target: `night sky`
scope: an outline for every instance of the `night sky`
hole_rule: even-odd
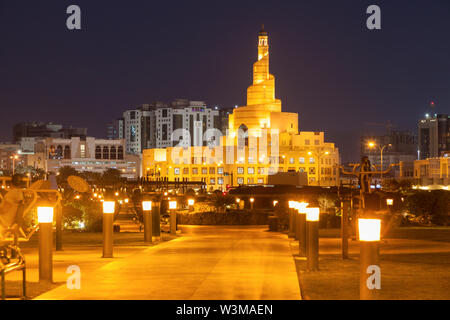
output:
[[[366,124],[391,122],[401,129],[416,130],[417,120],[426,112],[430,102],[435,100],[437,113],[450,113],[450,0],[369,1],[355,0],[335,1],[182,1],[46,1],[0,1],[0,141],[11,141],[13,123],[24,121],[49,121],[88,128],[89,136],[106,137],[106,123],[121,116],[122,111],[139,104],[183,98],[206,101],[208,105],[228,107],[246,104],[246,89],[252,82],[252,64],[257,58],[257,34],[263,22],[269,35],[271,72],[276,78],[276,95],[282,102],[283,111],[299,112],[299,129],[309,131],[325,131],[326,140],[337,143],[343,161],[356,160],[359,154],[359,135],[384,131],[383,127]],[[71,4],[80,5],[82,13],[82,31],[71,31],[66,28],[66,8]],[[366,7],[374,3],[381,7],[382,30],[371,31],[366,28]]]

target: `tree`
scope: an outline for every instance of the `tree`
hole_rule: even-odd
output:
[[[113,186],[121,182],[121,174],[120,170],[111,168],[106,170],[105,170],[102,175],[102,182],[106,185]]]
[[[72,175],[77,176],[79,176],[80,175],[78,171],[76,171],[73,167],[69,166],[64,166],[60,168],[60,169],[57,176],[57,182],[59,186],[66,184],[67,180],[68,177]]]

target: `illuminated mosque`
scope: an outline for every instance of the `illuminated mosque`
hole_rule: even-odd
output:
[[[190,146],[190,143],[181,143],[176,147],[143,150],[142,168],[144,177],[155,178],[166,178],[170,181],[205,181],[209,190],[225,190],[227,186],[250,185],[264,185],[269,183],[269,176],[281,172],[294,172],[301,173],[306,177],[307,185],[319,186],[336,186],[339,182],[339,171],[337,167],[340,161],[338,148],[333,143],[325,142],[324,132],[298,131],[298,113],[282,112],[281,100],[275,98],[275,78],[269,71],[269,48],[268,35],[264,28],[258,33],[258,59],[253,65],[253,84],[247,88],[247,105],[235,108],[229,116],[227,133],[222,136],[212,136],[211,142],[205,146]]]

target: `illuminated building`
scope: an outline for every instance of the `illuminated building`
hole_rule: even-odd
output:
[[[191,147],[187,144],[180,144],[180,147],[156,148],[143,150],[142,168],[144,177],[151,179],[166,178],[170,181],[181,181],[185,179],[192,181],[205,181],[209,189],[224,189],[228,185],[233,186],[245,184],[268,184],[268,175],[280,172],[306,172],[308,185],[334,186],[338,184],[339,173],[337,167],[339,163],[339,152],[333,143],[325,142],[324,132],[298,132],[298,114],[282,112],[281,100],[275,98],[275,77],[269,73],[269,45],[267,32],[261,30],[258,35],[258,59],[253,66],[253,83],[247,90],[247,105],[235,108],[229,116],[228,132],[222,136],[211,135],[211,141],[220,141],[219,145]]]

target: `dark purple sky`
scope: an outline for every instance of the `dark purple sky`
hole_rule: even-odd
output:
[[[327,140],[337,143],[344,161],[358,158],[360,134],[383,130],[383,127],[369,126],[364,122],[384,123],[388,120],[404,129],[415,129],[418,118],[424,114],[430,101],[436,102],[438,112],[450,112],[450,0],[427,0],[365,1],[361,0],[297,1],[83,1],[79,0],[65,1],[0,1],[0,141],[11,140],[12,124],[22,121],[50,121],[88,128],[90,136],[104,137],[106,133],[106,124],[131,106],[156,100],[169,101],[176,97],[204,100],[211,105],[229,106],[246,104],[246,87],[251,83],[252,64],[256,58],[257,33],[262,22],[269,33],[271,50],[271,71],[276,77],[277,98],[282,99],[284,111],[298,112],[301,130],[325,131]],[[71,4],[80,5],[82,12],[82,31],[69,31],[66,27],[66,7]],[[366,7],[377,3],[382,9],[382,31],[369,31],[366,27]]]

